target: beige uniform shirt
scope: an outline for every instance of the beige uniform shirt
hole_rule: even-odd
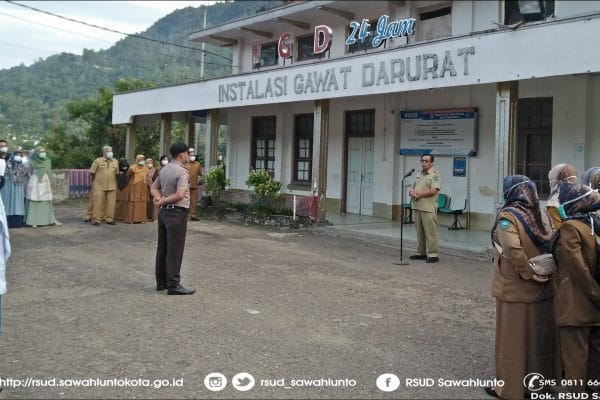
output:
[[[412,201],[412,209],[427,212],[436,212],[437,208],[439,190],[441,187],[441,178],[439,172],[431,167],[427,172],[420,171],[416,176],[414,181],[411,186],[412,189],[418,192],[428,190],[432,188],[437,188],[438,192],[433,196]]]
[[[176,193],[180,189],[186,189],[184,198],[173,205],[189,209],[190,205],[189,177],[189,173],[183,166],[183,165],[175,161],[171,161],[161,169],[156,179],[151,186],[160,190],[162,196],[169,196]]]
[[[119,171],[118,161],[114,159],[107,159],[104,157],[99,157],[93,161],[89,171],[94,175],[93,187],[96,189],[101,190],[109,191],[117,189],[116,177]]]
[[[190,188],[192,189],[196,189],[199,187],[198,182],[199,178],[202,174],[202,165],[197,161],[191,161],[189,162],[188,162],[183,165],[186,170],[188,170],[190,181]]]

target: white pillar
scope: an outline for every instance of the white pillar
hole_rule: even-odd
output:
[[[497,172],[496,184],[497,189],[495,201],[497,207],[504,203],[503,198],[503,181],[504,177],[514,174],[516,163],[516,154],[515,149],[516,145],[517,125],[518,85],[516,80],[511,82],[503,82],[497,83],[496,102],[495,144]]]
[[[318,205],[319,205],[317,221],[322,221],[326,219],[326,202],[327,198],[326,194],[327,182],[328,137],[329,129],[329,100],[315,100],[314,115],[313,144],[312,181],[312,191],[318,198]]]
[[[169,148],[171,144],[171,133],[172,113],[165,113],[161,115],[161,121],[160,140],[159,149],[160,155],[168,155],[170,158]]]
[[[210,110],[206,118],[206,129],[205,168],[209,168],[217,165],[218,157],[217,153],[218,145],[219,119],[219,109],[215,110]]]
[[[132,123],[127,124],[126,142],[125,151],[125,156],[129,162],[133,162],[135,157],[135,151],[137,139],[137,133],[136,131],[135,118]]]

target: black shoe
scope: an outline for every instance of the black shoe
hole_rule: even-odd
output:
[[[195,290],[191,289],[187,289],[181,286],[179,286],[177,287],[172,289],[168,289],[167,294],[168,295],[191,295],[195,293]]]
[[[427,260],[428,257],[425,255],[413,255],[409,257],[409,259],[414,260]]]
[[[199,221],[199,218],[195,217],[191,217],[191,219],[190,217],[191,221]]]
[[[495,388],[489,387],[485,387],[484,389],[486,393],[490,396],[494,397],[499,398],[499,396],[494,389]]]
[[[162,284],[157,284],[156,290],[159,291],[163,291],[167,289],[166,285]]]
[[[86,217],[82,220],[85,222],[91,222],[92,219],[90,217]]]
[[[94,226],[98,226],[101,224],[97,221],[93,221],[92,224]]]
[[[439,258],[437,257],[427,257],[426,262],[427,263],[434,263],[439,262]]]
[[[116,222],[114,221],[107,221],[106,223],[110,225],[116,225]]]

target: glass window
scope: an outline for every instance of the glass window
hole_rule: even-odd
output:
[[[355,36],[356,42],[353,44],[348,46],[347,52],[352,54],[356,52],[365,52],[374,49],[372,45],[372,40],[376,33],[376,30],[378,19],[369,19],[368,37],[362,43],[358,38],[358,31]],[[353,29],[348,26],[346,37],[347,37],[352,33]],[[379,47],[385,47],[388,41],[386,41]]]
[[[302,38],[298,38],[297,42],[298,46],[298,55],[297,60],[300,61],[316,58],[320,55],[313,54],[314,39],[314,35],[310,35]]]
[[[266,67],[276,65],[278,64],[278,43],[270,43],[272,44],[261,45],[260,58],[260,63],[255,65],[254,64],[254,68]]]
[[[550,194],[550,189],[548,177],[548,173],[551,167],[552,141],[552,110],[553,98],[533,98],[531,99],[520,99],[518,105],[518,127],[516,149],[517,160],[516,165],[516,173],[528,176],[536,184],[538,192],[540,198],[548,198]]]
[[[252,117],[252,158],[251,165],[256,170],[264,169],[274,178],[275,155],[276,117],[274,116],[267,116],[263,117]]]
[[[346,135],[351,136],[373,136],[375,128],[375,110],[359,110],[355,111],[350,111],[346,112]]]
[[[504,23],[507,25],[511,25],[523,21],[532,21],[543,20],[554,14],[555,6],[555,0],[543,0],[539,1],[537,0],[533,1],[529,0],[528,1],[506,0],[504,3]]]
[[[314,115],[312,114],[300,114],[295,116],[295,129],[294,152],[294,162],[293,181],[302,184],[311,184],[312,178],[312,153],[313,143]]]

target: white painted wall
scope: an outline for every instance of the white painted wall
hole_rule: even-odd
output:
[[[560,1],[555,1],[555,14],[558,18],[562,18],[579,15],[592,12],[598,12],[600,9],[600,2],[596,0],[564,0]]]
[[[352,110],[375,109],[376,116],[375,129],[374,202],[392,205],[401,203],[401,177],[412,168],[420,169],[419,156],[399,156],[399,111],[444,108],[478,107],[478,142],[477,155],[469,158],[468,165],[469,186],[466,178],[452,176],[453,157],[435,156],[435,167],[442,175],[442,192],[448,194],[453,200],[453,207],[461,208],[468,194],[471,212],[493,215],[496,183],[495,146],[495,84],[410,92],[390,95],[365,96],[330,100],[330,121],[327,194],[329,198],[342,199],[343,191],[344,112]],[[519,98],[544,97],[554,97],[552,163],[570,162],[581,172],[592,166],[600,166],[600,114],[596,111],[600,105],[600,76],[564,76],[566,77],[526,80],[519,83]],[[289,192],[285,186],[291,182],[293,151],[293,114],[314,112],[312,102],[229,109],[231,151],[228,170],[233,187],[245,190],[250,166],[251,116],[277,115],[277,165],[276,178],[282,181],[284,193]],[[576,154],[574,143],[585,143],[585,153]]]

